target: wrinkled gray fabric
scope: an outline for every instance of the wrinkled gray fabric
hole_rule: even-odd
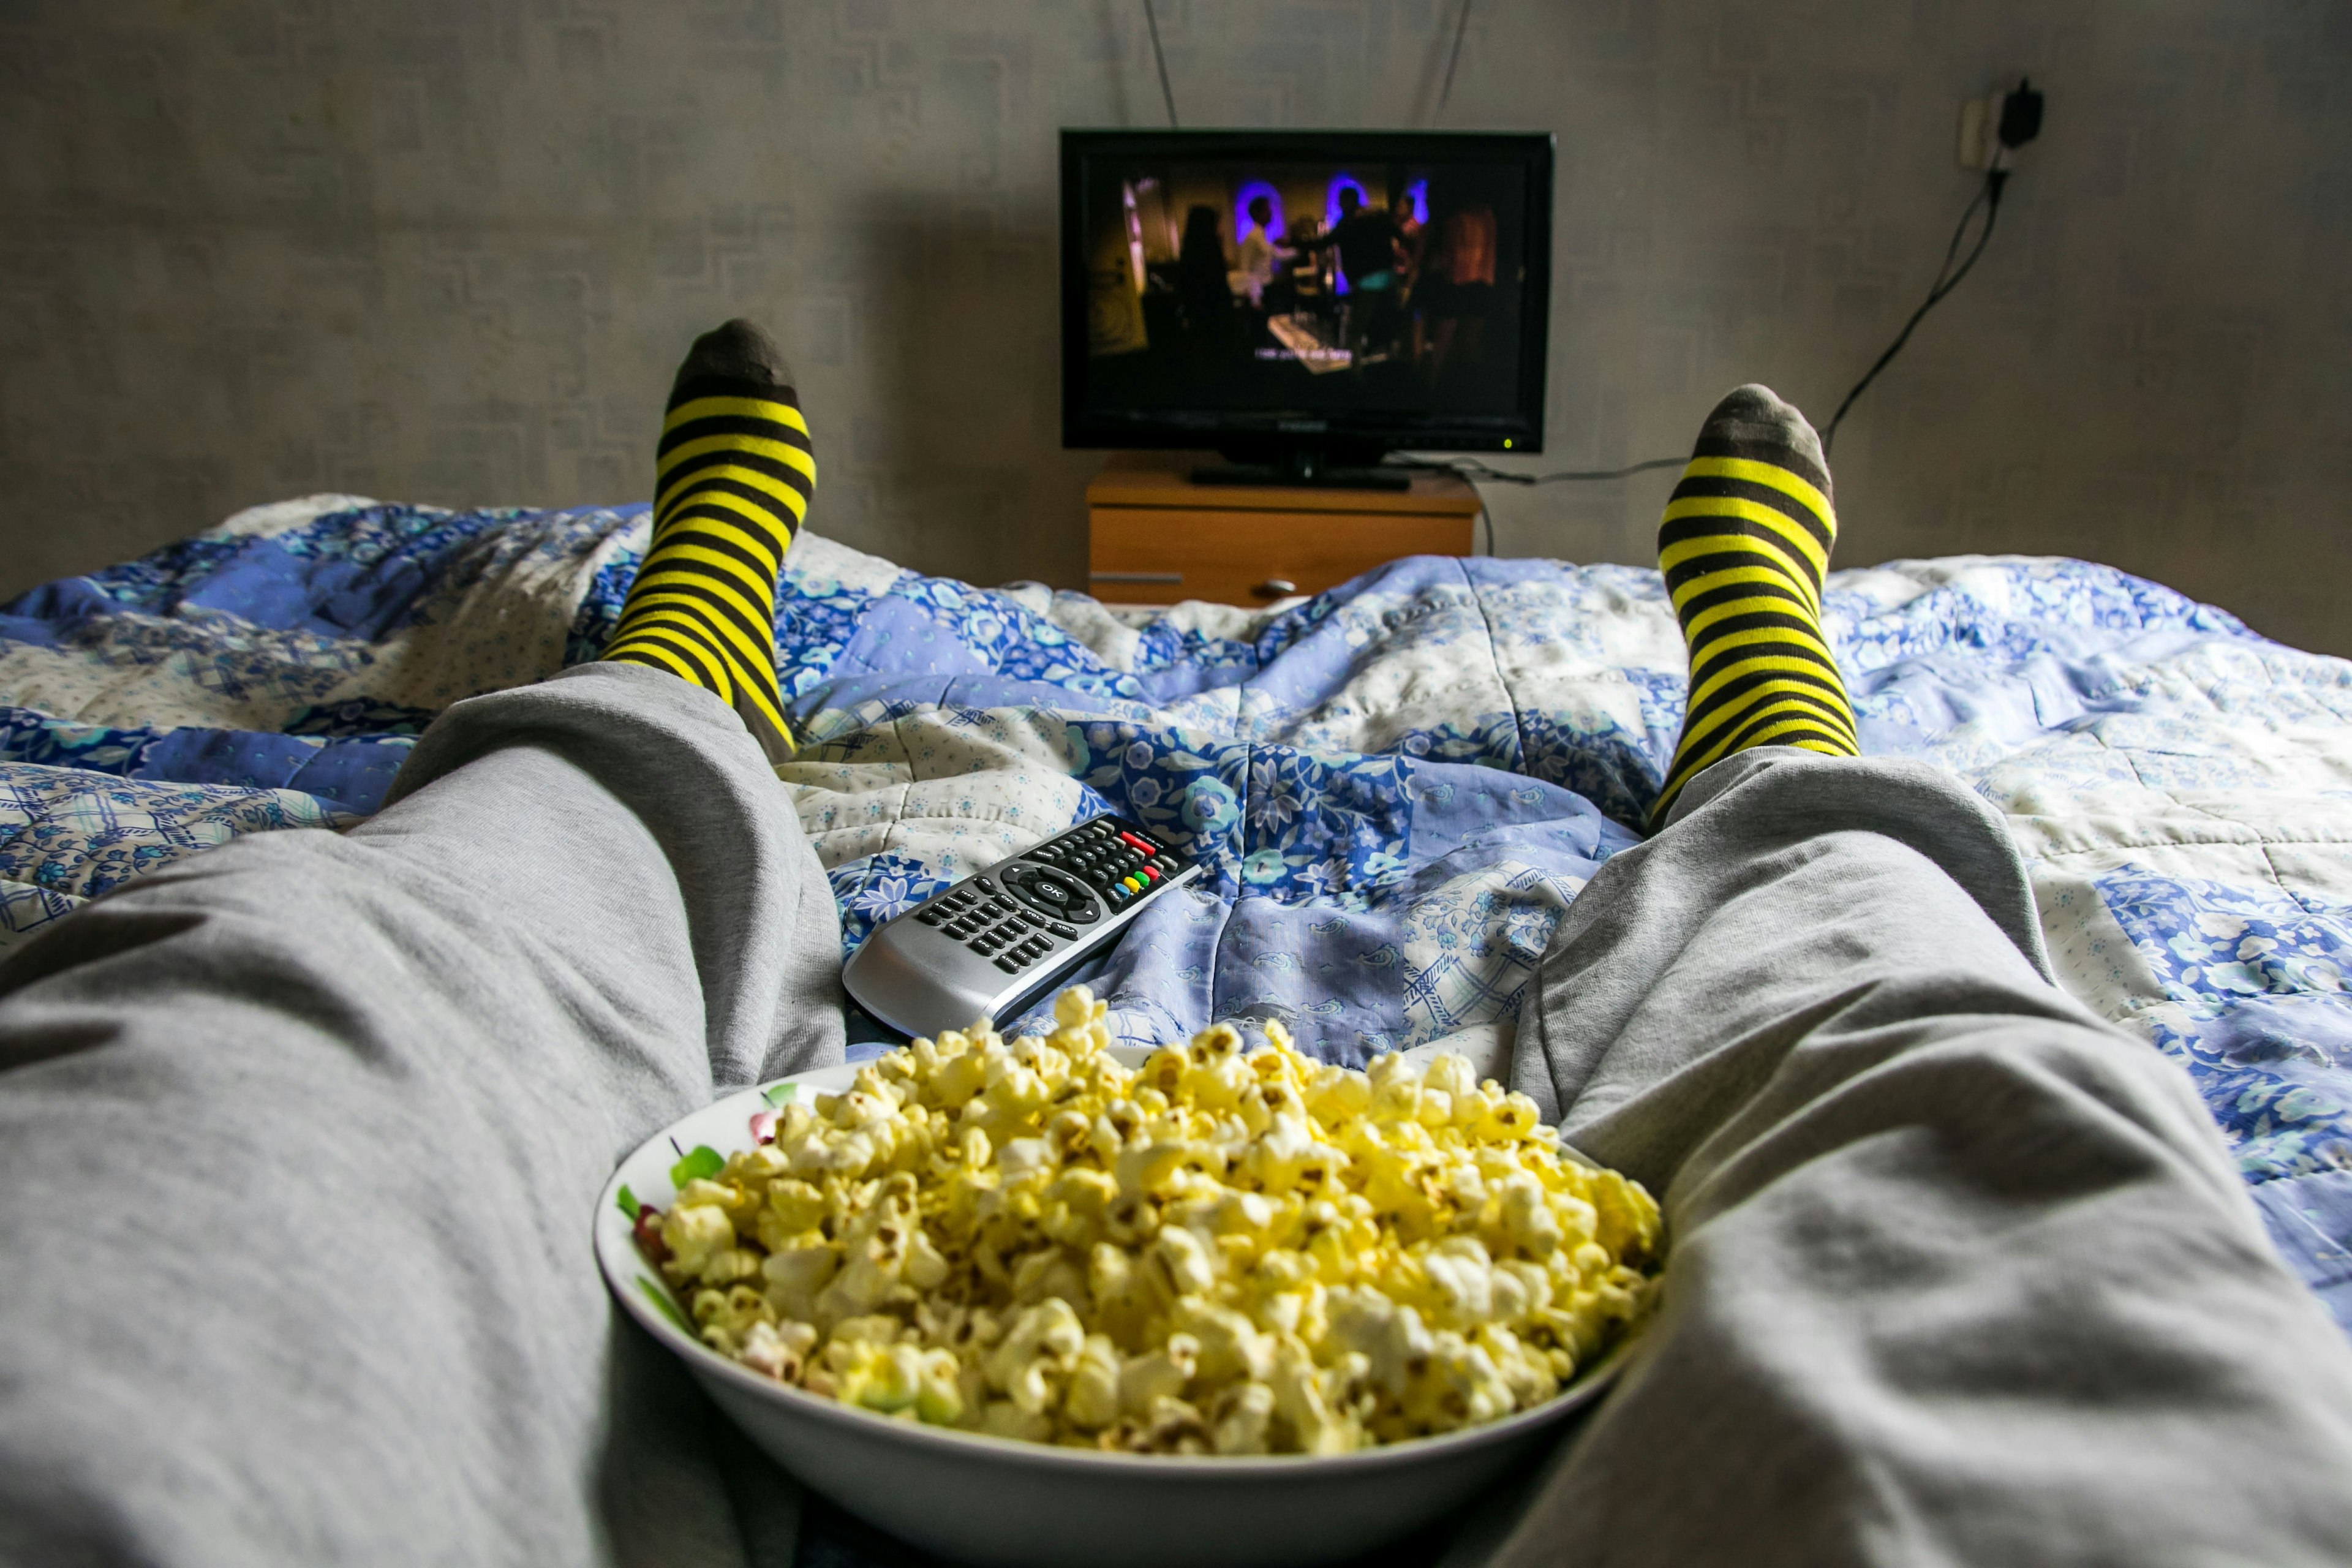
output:
[[[589,1207],[620,1154],[653,1129],[736,1083],[839,1058],[838,926],[825,881],[749,735],[718,700],[647,668],[601,666],[455,708],[425,737],[386,811],[353,833],[252,837],[134,884],[51,928],[0,973],[0,1563],[741,1564],[790,1553],[795,1490],[733,1436],[662,1351],[618,1322],[592,1263]],[[2278,1262],[2186,1079],[2046,984],[2030,897],[1997,817],[1932,769],[1761,751],[1695,780],[1668,832],[1609,863],[1564,918],[1520,1035],[1516,1073],[1586,1148],[1662,1193],[1675,1240],[1663,1304],[1621,1386],[1515,1502],[1495,1501],[1461,1563],[2323,1563],[2352,1559],[2352,1352]]]
[[[2026,883],[1998,817],[1950,777],[1913,761],[1832,759],[1770,747],[1727,760],[1695,779],[1664,833],[1607,863],[1562,919],[1518,1036],[1513,1076],[1590,1155],[1633,1173],[1661,1195],[1673,1244],[1660,1308],[1617,1388],[1538,1476],[1512,1524],[1482,1531],[1449,1562],[1493,1564],[2342,1563],[2352,1560],[2352,1346],[2278,1259],[2188,1079],[2151,1048],[2105,1026],[2050,984]]]
[[[825,879],[757,747],[725,704],[663,672],[602,664],[454,707],[426,733],[382,814],[347,834],[293,832],[246,837],[99,899],[0,965],[0,1562],[222,1564],[359,1563],[740,1564],[762,1540],[791,1540],[793,1489],[741,1447],[672,1360],[614,1313],[590,1251],[592,1204],[633,1144],[732,1085],[842,1059],[839,924]]]

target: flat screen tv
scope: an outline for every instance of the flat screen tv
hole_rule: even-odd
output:
[[[1148,132],[1066,130],[1061,138],[1064,428],[1066,447],[1215,448],[1238,464],[1268,465],[1294,482],[1373,462],[1389,450],[1540,451],[1543,433],[1554,152],[1550,135],[1370,132]]]

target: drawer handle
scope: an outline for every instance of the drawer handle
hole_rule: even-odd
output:
[[[1160,572],[1089,571],[1090,580],[1097,582],[1143,584],[1180,584],[1184,580],[1181,573]]]
[[[1256,596],[1270,600],[1295,595],[1298,591],[1296,584],[1289,580],[1276,577],[1269,579],[1255,585],[1251,592]]]

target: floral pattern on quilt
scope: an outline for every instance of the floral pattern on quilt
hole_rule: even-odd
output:
[[[2347,1133],[2347,1111],[2352,1110],[2352,1010],[2347,1007],[2347,971],[2352,969],[2352,908],[2308,904],[2279,890],[2126,870],[2100,879],[2100,893],[2174,1004],[2150,1017],[2149,1032],[2160,1047],[2189,1064],[2205,1086],[2209,1106],[2237,1145],[2242,1169],[2265,1177],[2352,1169],[2352,1133]]]
[[[310,795],[290,791],[231,788],[207,784],[100,779],[70,767],[0,763],[0,947],[133,877],[247,833],[295,827],[338,827],[355,820]]]
[[[1507,1030],[1559,916],[1607,857],[1634,842],[1682,716],[1683,647],[1654,572],[1538,561],[1409,559],[1276,611],[1192,605],[1146,615],[1031,584],[994,591],[923,574],[810,535],[791,554],[775,640],[801,752],[778,773],[835,887],[847,949],[940,886],[1105,808],[1127,812],[1189,844],[1208,871],[1198,887],[1153,904],[1093,979],[1126,1037],[1155,1040],[1219,1017],[1281,1021],[1330,1060]],[[2003,811],[2029,863],[2056,969],[2076,996],[2181,1063],[2199,1087],[2288,1259],[2352,1322],[2352,665],[2269,644],[2223,612],[2109,568],[2062,560],[1968,557],[1836,573],[1824,608],[1867,748],[1948,766]],[[374,808],[417,733],[449,702],[593,658],[608,639],[646,541],[645,508],[462,511],[330,496],[260,508],[142,560],[40,588],[0,610],[0,949],[125,879],[247,832],[343,824]]]

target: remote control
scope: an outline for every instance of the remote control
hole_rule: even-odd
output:
[[[882,1023],[910,1037],[929,1037],[982,1021],[1009,1020],[1066,973],[1110,945],[1144,906],[1198,876],[1201,867],[1150,831],[1115,816],[1097,816],[937,893],[877,929],[845,964],[843,982],[856,1002]]]

